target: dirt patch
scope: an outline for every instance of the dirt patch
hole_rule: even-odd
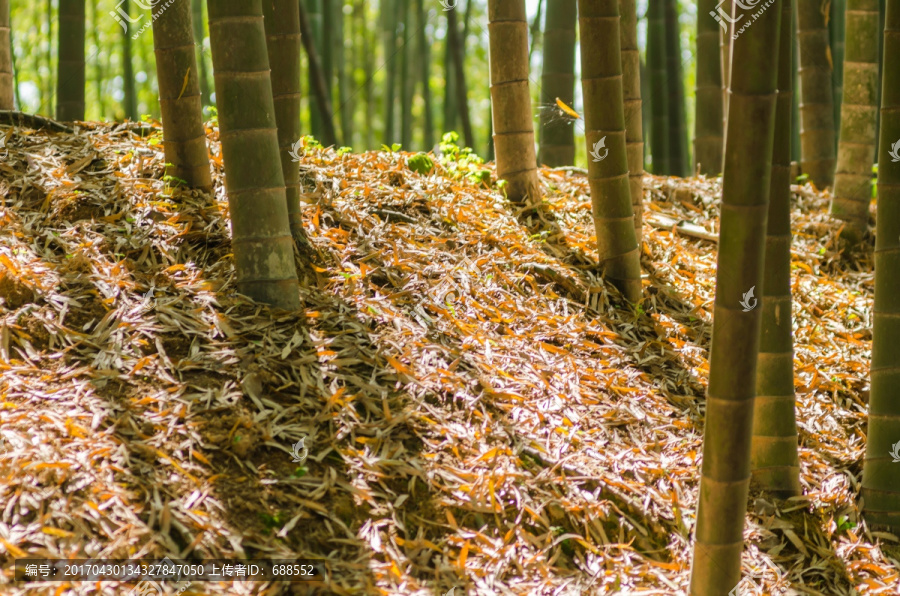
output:
[[[57,217],[64,221],[92,220],[103,216],[104,211],[102,206],[93,202],[88,195],[78,194],[73,196],[62,199],[60,203],[55,210]]]
[[[63,323],[68,327],[76,331],[83,332],[85,326],[89,324],[94,325],[102,319],[106,315],[107,311],[98,300],[89,300],[80,307],[74,308],[67,312]]]
[[[41,187],[33,184],[29,184],[21,191],[20,196],[21,200],[31,206],[39,206],[46,198],[46,191]]]
[[[29,287],[7,270],[0,270],[0,296],[4,301],[6,307],[10,309],[17,309],[24,305],[35,301],[35,294]]]
[[[192,343],[192,339],[183,335],[173,334],[164,334],[160,336],[160,342],[167,356],[176,364],[189,356]]]
[[[33,347],[39,351],[43,351],[49,348],[51,336],[41,319],[33,313],[30,313],[19,320],[19,324],[22,324],[30,337],[30,341]]]
[[[240,458],[245,458],[256,449],[262,439],[260,431],[250,417],[240,412],[228,412],[218,408],[198,413],[193,419],[197,424],[205,442],[230,451]]]
[[[214,389],[221,388],[230,377],[226,375],[214,373],[207,371],[186,371],[181,373],[181,378],[185,385],[189,385],[201,389]],[[154,346],[153,353],[156,351]]]

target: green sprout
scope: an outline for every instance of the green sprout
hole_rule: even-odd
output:
[[[307,135],[302,138],[304,147],[314,149],[322,149],[323,147],[319,141],[315,137],[311,135]]]
[[[423,152],[421,152],[407,159],[407,165],[409,169],[421,175],[429,175],[434,168],[434,163],[430,156]]]
[[[855,528],[857,524],[849,520],[849,518],[845,515],[843,515],[838,518],[838,522],[837,527],[838,532],[846,531]]]
[[[491,174],[490,170],[485,169],[481,169],[470,174],[469,179],[474,183],[478,185],[483,185],[484,187],[489,188],[491,183]]]
[[[205,107],[204,110],[209,118],[210,122],[215,126],[218,125],[218,112],[215,106],[210,105]]]

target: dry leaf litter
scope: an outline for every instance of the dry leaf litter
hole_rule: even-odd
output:
[[[316,258],[303,271],[302,313],[273,312],[236,294],[217,128],[209,126],[216,195],[179,190],[165,179],[158,123],[139,125],[85,125],[73,135],[13,128],[0,169],[0,378],[3,400],[0,410],[0,581],[2,594],[124,594],[132,584],[15,583],[13,558],[327,558],[326,584],[193,583],[185,594],[442,594],[456,586],[456,594],[685,594],[698,486],[716,257],[716,243],[645,225],[642,252],[645,300],[630,309],[597,273],[587,180],[575,172],[540,170],[547,197],[540,211],[521,214],[494,188],[474,182],[446,163],[427,176],[409,170],[407,152],[343,153],[307,146],[304,161],[304,221]],[[867,594],[900,594],[895,536],[867,531],[856,505],[864,452],[873,291],[871,247],[848,254],[835,240],[839,225],[827,216],[827,198],[806,186],[793,188],[793,277],[796,383],[803,497],[777,505],[751,494],[743,569],[760,593]],[[716,232],[720,188],[716,180],[646,176],[645,217],[657,214]],[[310,458],[301,466],[291,461],[291,446],[305,436]]]

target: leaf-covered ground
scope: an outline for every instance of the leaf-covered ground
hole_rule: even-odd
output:
[[[130,584],[15,583],[13,558],[327,558],[330,572],[325,585],[243,583],[190,585],[185,594],[441,594],[457,586],[456,594],[682,594],[687,586],[698,483],[716,257],[716,243],[645,225],[642,252],[645,300],[631,308],[597,274],[587,181],[580,173],[543,169],[546,205],[540,213],[519,213],[467,158],[443,160],[430,175],[411,171],[404,152],[340,153],[308,145],[303,162],[306,228],[315,253],[312,267],[302,267],[304,311],[274,313],[236,294],[217,130],[209,128],[217,185],[215,196],[175,189],[164,178],[159,128],[152,125],[87,125],[73,135],[14,129],[0,167],[0,478],[0,591],[5,594],[124,594]],[[894,536],[870,532],[859,518],[857,501],[864,449],[873,282],[870,244],[850,253],[840,248],[824,196],[800,186],[794,195],[793,277],[796,381],[803,497],[778,506],[751,494],[744,571],[761,593],[848,594],[897,594],[900,588]],[[716,233],[718,182],[645,177],[645,214],[690,221]],[[291,447],[305,435],[310,457],[302,467],[292,462]]]

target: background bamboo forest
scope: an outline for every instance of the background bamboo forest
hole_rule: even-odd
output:
[[[457,131],[466,143],[456,107],[452,67],[448,62],[447,14],[437,0],[421,2],[417,0],[352,1],[321,0],[308,4],[325,73],[331,83],[332,103],[339,144],[361,151],[379,148],[383,144],[401,143],[408,151],[433,149],[443,132]],[[140,29],[149,23],[149,13],[132,1],[86,0],[86,120],[138,120],[146,115],[157,120],[160,116],[152,28]],[[58,0],[20,2],[10,1],[16,108],[24,112],[54,115],[57,69]],[[490,103],[485,2],[459,0],[460,36],[464,41],[464,68],[474,150],[481,156],[490,156]],[[545,50],[543,32],[547,0],[529,0],[527,4],[531,33],[532,93],[536,108],[535,123],[558,112],[556,102],[541,96],[541,67]],[[695,69],[694,61],[696,4],[683,2],[679,6],[679,32],[684,81],[686,130],[692,130]],[[205,2],[192,0],[203,106],[216,105]],[[302,54],[302,95],[301,128],[322,141],[309,75],[308,57]],[[129,33],[137,39],[126,37],[118,21],[110,13],[127,6],[132,17],[145,16],[130,26]],[[427,127],[425,95],[422,84],[427,59],[431,127]],[[582,129],[576,126],[576,151],[580,163],[586,158]],[[646,19],[638,20],[642,58],[646,47]],[[386,102],[390,97],[394,110],[389,135]],[[581,88],[577,88],[573,107],[581,112]],[[419,5],[423,4],[425,37],[420,36],[421,24]],[[406,87],[401,84],[403,72],[408,72]],[[642,15],[647,1],[637,3]],[[393,92],[386,82],[392,77]],[[391,42],[387,32],[396,31]],[[580,60],[576,57],[576,77]]]

